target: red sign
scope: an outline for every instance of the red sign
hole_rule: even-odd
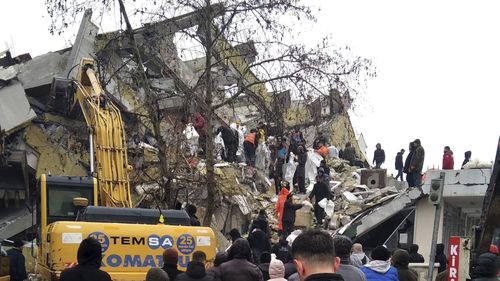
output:
[[[449,238],[449,259],[448,270],[449,268],[448,275],[448,281],[457,281],[459,276],[459,266],[460,244],[460,237],[453,236]]]

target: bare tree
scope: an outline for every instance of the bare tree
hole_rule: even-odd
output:
[[[206,181],[208,196],[203,224],[209,227],[216,206],[215,201],[217,192],[214,171],[215,158],[213,125],[216,118],[215,111],[236,102],[242,95],[252,100],[267,121],[275,122],[284,128],[283,116],[285,109],[280,108],[275,94],[289,89],[293,97],[307,100],[322,95],[328,96],[332,88],[354,100],[363,90],[367,78],[374,76],[375,72],[369,59],[353,55],[347,47],[336,47],[326,38],[315,45],[294,42],[294,24],[314,23],[315,19],[312,9],[297,0],[162,0],[132,3],[130,10],[136,21],[154,22],[148,28],[149,43],[145,45],[136,44],[136,38],[122,0],[118,0],[122,17],[126,24],[125,34],[133,48],[134,60],[138,67],[138,85],[145,90],[149,119],[159,127],[153,131],[159,144],[160,155],[165,155],[166,147],[162,147],[160,123],[155,95],[151,92],[142,57],[155,58],[163,74],[174,79],[176,90],[187,100],[193,102],[195,107],[204,115],[207,122],[206,163],[207,170]],[[176,36],[178,45],[195,45],[202,63],[197,73],[196,82],[192,83],[179,75],[175,64],[165,59],[160,48],[154,45],[166,35]],[[52,32],[57,32],[66,26],[68,18],[74,18],[74,14],[80,12],[84,4],[100,7],[105,11],[114,5],[112,0],[74,0],[68,3],[61,0],[46,0],[49,13],[53,18]],[[164,176],[171,172],[167,159],[159,161],[165,161],[161,172]],[[168,183],[164,188],[169,189]]]

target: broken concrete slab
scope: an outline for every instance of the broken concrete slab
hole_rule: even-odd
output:
[[[0,89],[0,129],[5,131],[7,134],[27,124],[36,116],[35,112],[31,109],[30,105],[25,95],[24,89],[20,83],[12,81],[8,86]]]
[[[68,58],[70,52],[51,52],[37,57],[20,66],[17,78],[21,83],[25,90],[45,85],[50,85],[54,77],[66,77],[64,72]]]

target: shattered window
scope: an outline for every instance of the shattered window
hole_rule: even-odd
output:
[[[76,209],[73,203],[73,198],[78,197],[88,198],[89,206],[93,202],[92,197],[92,188],[87,187],[61,186],[48,186],[48,194],[47,198],[48,202],[48,216],[67,217],[76,217]]]

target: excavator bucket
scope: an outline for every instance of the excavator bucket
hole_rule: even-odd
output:
[[[29,168],[27,164],[27,160],[26,151],[16,150],[10,150],[1,158],[3,158],[0,164],[0,200],[1,198],[0,205],[7,207],[14,201],[14,204],[19,205],[23,201],[27,201],[29,194]]]

